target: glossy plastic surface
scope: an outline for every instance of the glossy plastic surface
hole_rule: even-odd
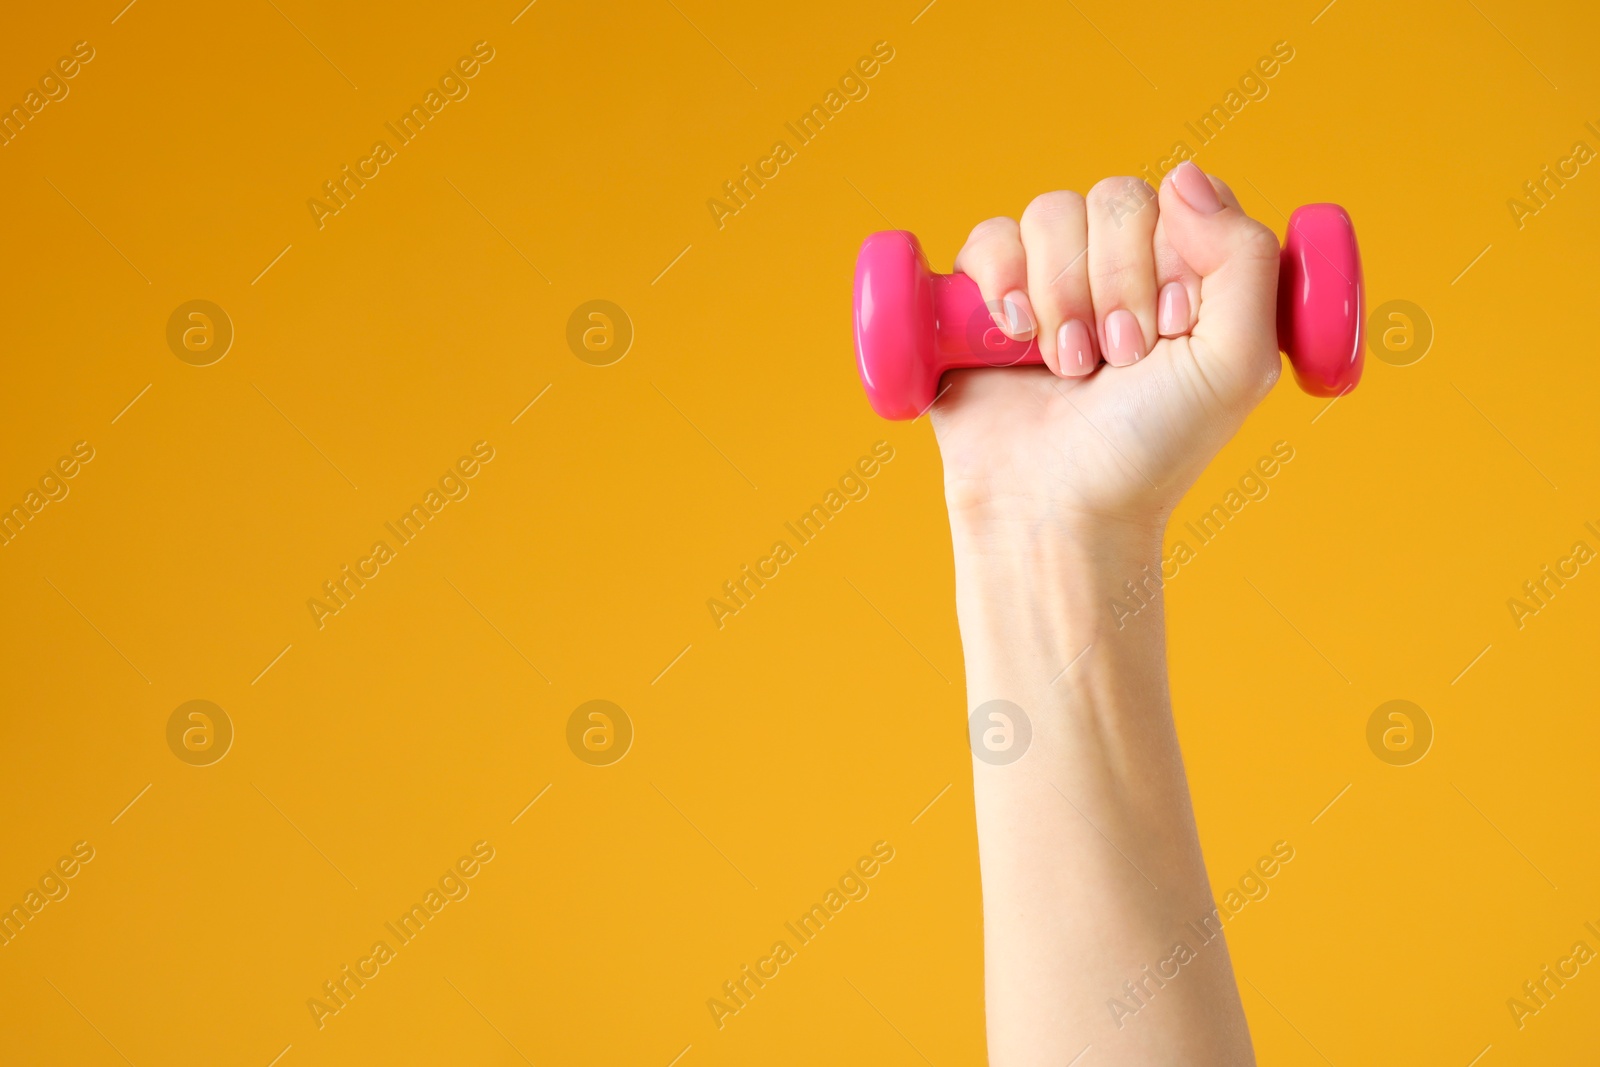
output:
[[[858,256],[854,286],[854,326],[859,375],[873,409],[883,418],[895,420],[913,419],[932,403],[941,372],[936,355],[936,321],[932,276],[916,236],[903,230],[873,233],[865,241]]]
[[[882,417],[894,420],[912,419],[927,411],[938,394],[940,378],[945,370],[987,366],[1040,365],[1043,359],[1035,342],[1021,343],[1005,337],[994,324],[975,282],[963,274],[933,274],[916,237],[908,231],[883,231],[867,237],[857,259],[854,286],[854,330],[859,374],[872,408]],[[1302,207],[1292,215],[1280,270],[1278,313],[1279,346],[1289,357],[1301,387],[1311,395],[1336,396],[1354,387],[1362,372],[1362,320],[1364,300],[1358,248],[1350,218],[1338,205],[1320,204]]]
[[[1278,299],[1279,349],[1288,355],[1301,389],[1314,396],[1338,396],[1355,387],[1363,370],[1364,292],[1360,259],[1352,222],[1344,209],[1334,204],[1316,204],[1299,207],[1290,217],[1286,241],[1281,254]]]

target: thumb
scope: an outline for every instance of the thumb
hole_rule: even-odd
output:
[[[1277,238],[1269,228],[1245,214],[1226,185],[1204,174],[1194,163],[1186,161],[1167,174],[1158,193],[1162,226],[1171,249],[1201,278],[1200,303],[1190,343],[1199,369],[1218,396],[1254,405],[1271,387],[1281,370],[1276,331],[1277,284],[1280,250]]]

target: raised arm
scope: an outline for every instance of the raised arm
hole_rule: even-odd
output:
[[[1255,1061],[1226,946],[1216,920],[1170,708],[1160,579],[1164,523],[1183,493],[1278,378],[1275,314],[1278,244],[1270,230],[1245,216],[1229,189],[1187,162],[1167,176],[1158,192],[1136,178],[1107,179],[1084,197],[1060,191],[1036,198],[1019,221],[994,219],[977,226],[955,265],[977,281],[1007,335],[1038,338],[1047,367],[952,372],[932,416],[943,456],[956,566],[957,608],[966,661],[984,908],[990,1062],[996,1067],[1063,1066],[1091,1047],[1082,1064],[1242,1065]],[[1136,613],[1114,610],[1113,602],[1144,604]]]

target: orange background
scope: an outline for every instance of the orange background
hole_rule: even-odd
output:
[[[1272,1064],[1565,1064],[1600,1042],[1600,979],[1587,967],[1519,1031],[1505,1002],[1599,923],[1593,662],[1600,580],[1587,566],[1519,630],[1506,602],[1600,523],[1592,340],[1600,181],[1587,165],[1519,228],[1506,202],[1600,126],[1595,11],[1584,5],[1235,3],[1153,11],[1089,0],[1063,5],[821,3],[777,10],[704,1],[321,7],[295,0],[215,5],[114,0],[11,12],[0,45],[0,101],[17,102],[80,39],[96,54],[0,155],[9,220],[0,297],[0,502],[9,508],[81,439],[96,455],[0,554],[4,631],[0,903],[20,902],[55,860],[86,840],[96,854],[0,953],[0,1060],[152,1064],[960,1064],[982,1062],[981,929],[962,678],[937,451],[927,424],[882,424],[865,406],[851,361],[847,294],[856,245],[886,222],[917,231],[941,270],[980,218],[1021,212],[1031,195],[1153,165],[1280,40],[1296,54],[1197,158],[1275,228],[1299,202],[1339,200],[1358,222],[1371,306],[1407,299],[1433,322],[1432,349],[1407,367],[1371,359],[1362,388],[1329,408],[1283,384],[1178,509],[1185,521],[1210,506],[1279,439],[1296,458],[1168,587],[1173,691],[1207,858],[1219,896],[1280,838],[1297,853],[1228,931],[1261,1061]],[[705,604],[880,439],[896,453],[858,500],[719,631]],[[830,927],[720,1031],[705,1004],[880,839],[896,854]],[[495,849],[470,888],[319,1030],[307,1004],[479,840]],[[496,452],[457,500],[319,630],[306,604],[480,440]],[[895,51],[868,87],[720,230],[705,204],[881,40]],[[495,58],[321,230],[306,205],[480,40]],[[624,708],[636,737],[620,763],[589,767],[566,746],[567,717],[591,698]],[[1436,737],[1420,763],[1390,767],[1366,747],[1367,718],[1391,698],[1424,708]],[[168,316],[192,298],[223,307],[236,337],[219,363],[192,367],[167,347]],[[568,316],[594,298],[623,307],[636,335],[621,362],[593,367],[567,347]],[[167,745],[168,717],[195,698],[220,705],[237,734],[220,763],[188,766]]]

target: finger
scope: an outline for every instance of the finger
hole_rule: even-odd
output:
[[[1098,329],[1097,341],[1107,363],[1113,366],[1128,366],[1149,352],[1157,340],[1155,271],[1153,237],[1159,213],[1157,196],[1147,183],[1135,177],[1103,179],[1090,191],[1087,199],[1089,238],[1089,279]]]
[[[1185,335],[1193,328],[1198,312],[1200,292],[1200,277],[1177,253],[1166,236],[1164,220],[1158,219],[1154,241],[1157,269],[1157,329],[1162,337],[1175,337]],[[1221,179],[1211,178],[1211,183],[1225,204],[1239,207],[1236,195]]]
[[[1051,371],[1062,376],[1083,376],[1092,372],[1099,358],[1091,335],[1094,320],[1088,273],[1087,215],[1084,198],[1073,191],[1056,191],[1034,198],[1020,219],[1020,235],[1025,250],[1028,291],[1037,326],[1041,355]]]
[[[1195,355],[1215,392],[1259,399],[1271,386],[1281,369],[1276,343],[1276,306],[1279,244],[1271,229],[1245,215],[1226,186],[1208,177],[1189,161],[1170,172],[1159,193],[1165,239],[1184,263],[1200,277],[1200,294],[1191,335],[1195,340]]]
[[[1154,237],[1157,288],[1157,328],[1160,336],[1171,338],[1187,334],[1193,326],[1200,299],[1200,276],[1176,253],[1166,235],[1166,221],[1164,217],[1158,220]]]
[[[969,276],[975,281],[999,328],[1013,340],[1026,341],[1034,337],[1036,320],[1026,292],[1027,274],[1024,250],[1017,221],[1007,217],[996,217],[977,224],[956,259],[954,269]]]

